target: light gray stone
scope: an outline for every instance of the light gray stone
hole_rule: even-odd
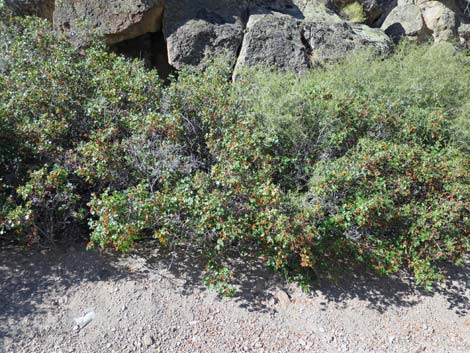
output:
[[[236,72],[244,66],[266,65],[273,66],[280,68],[287,68],[297,72],[305,71],[309,66],[309,52],[303,41],[302,34],[302,21],[287,15],[272,13],[261,13],[250,16],[247,27],[243,43],[237,63]]]
[[[76,327],[81,328],[83,328],[93,321],[96,317],[96,315],[94,311],[92,310],[90,311],[88,311],[84,316],[80,317],[74,319],[75,324],[76,322]]]
[[[145,347],[149,347],[153,345],[154,343],[154,338],[149,335],[144,335],[142,339],[142,342]]]
[[[449,7],[438,1],[433,0],[431,1],[421,1],[418,5],[421,11],[426,27],[431,31],[436,42],[450,40],[456,37],[457,31],[457,14]]]
[[[387,17],[381,27],[388,35],[396,41],[405,36],[420,40],[426,32],[424,23],[420,9],[416,4],[408,4],[394,8]]]
[[[242,1],[220,0],[172,0],[167,2],[165,12],[163,30],[167,44],[169,64],[179,69],[186,65],[199,66],[211,55],[226,53],[234,58],[237,54],[243,38],[243,32],[248,11],[246,3]]]

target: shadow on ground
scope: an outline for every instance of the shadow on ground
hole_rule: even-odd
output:
[[[206,264],[202,256],[198,257],[190,254],[195,254],[188,248],[182,248],[171,251],[169,249],[163,250],[151,250],[157,248],[157,245],[144,248],[139,248],[134,252],[140,257],[144,258],[146,262],[145,266],[152,271],[157,271],[168,280],[174,280],[176,289],[183,295],[191,295],[196,288],[200,293],[209,289],[203,285],[206,272]],[[277,288],[285,288],[285,282],[279,275],[268,270],[261,262],[255,259],[246,257],[241,259],[235,259],[230,262],[230,268],[233,268],[237,276],[234,280],[236,291],[234,298],[242,307],[250,311],[263,312],[274,312],[274,309],[269,306],[268,302],[273,299],[273,291]],[[168,276],[162,275],[162,270],[167,272]]]
[[[349,301],[355,299],[367,302],[369,308],[384,313],[389,307],[411,307],[418,304],[425,297],[439,294],[445,297],[449,304],[448,309],[453,311],[460,316],[464,316],[470,313],[470,299],[466,291],[470,286],[470,260],[468,258],[464,267],[447,266],[445,282],[436,286],[433,290],[429,292],[415,285],[412,278],[405,273],[389,277],[383,277],[364,269],[357,269],[344,272],[334,280],[323,280],[313,283],[311,296],[322,295],[329,303],[333,302],[341,306],[347,306]],[[240,306],[250,311],[262,312],[266,313],[276,311],[270,303],[277,300],[275,293],[279,290],[288,291],[289,284],[279,273],[274,273],[268,269],[257,259],[244,257],[233,260],[230,264],[237,276],[235,282],[237,290],[234,298]],[[208,289],[202,285],[206,266],[202,257],[193,257],[190,249],[181,249],[174,251],[151,250],[159,247],[155,244],[154,246],[146,244],[145,248],[137,249],[135,255],[144,258],[147,268],[152,271],[165,269],[172,278],[179,282],[174,286],[184,295],[191,295],[195,289],[202,292]]]
[[[126,278],[136,279],[154,274],[160,277],[165,277],[174,282],[174,289],[184,295],[191,295],[195,290],[200,291],[208,290],[203,286],[204,264],[203,259],[189,255],[191,251],[183,248],[173,252],[157,250],[153,243],[146,243],[133,254],[124,256],[113,254],[101,254],[96,251],[85,251],[83,244],[75,250],[35,251],[23,252],[12,246],[0,246],[0,340],[8,334],[12,335],[12,326],[32,314],[45,312],[55,305],[51,298],[59,298],[72,288],[87,282],[116,281]],[[340,306],[347,306],[349,300],[356,299],[367,301],[369,307],[382,312],[392,307],[409,307],[417,304],[422,296],[443,295],[449,303],[448,309],[461,316],[468,315],[470,311],[470,298],[466,292],[470,285],[470,261],[463,268],[448,266],[445,285],[438,286],[433,293],[425,292],[413,285],[411,280],[403,275],[389,278],[385,278],[362,272],[345,273],[335,281],[321,281],[315,285],[312,297],[319,294],[326,299],[325,306],[332,302]],[[240,306],[250,311],[274,313],[275,309],[272,304],[277,289],[286,289],[287,283],[281,276],[266,269],[260,262],[253,259],[239,259],[233,263],[238,273],[236,300]],[[129,263],[129,268],[122,264]],[[140,264],[132,269],[133,264]]]
[[[357,299],[367,302],[369,308],[376,310],[380,312],[384,312],[391,307],[410,307],[416,305],[425,297],[430,297],[439,294],[446,298],[449,304],[448,309],[453,311],[460,316],[464,316],[470,313],[470,299],[466,291],[470,286],[470,264],[468,260],[464,267],[451,266],[447,266],[445,270],[446,276],[444,283],[436,284],[432,290],[426,291],[422,287],[416,286],[412,278],[407,274],[403,272],[394,276],[384,277],[365,271],[356,271],[343,274],[334,281],[321,281],[317,289],[326,297],[329,302],[333,302],[346,307],[348,300]]]
[[[17,323],[31,315],[47,312],[57,304],[54,298],[58,299],[63,296],[68,290],[85,282],[92,282],[114,280],[128,276],[126,272],[114,266],[114,256],[101,255],[96,251],[85,251],[83,244],[78,246],[80,250],[70,248],[69,250],[59,249],[52,251],[44,250],[40,251],[36,250],[24,251],[16,247],[0,243],[0,343],[7,334],[11,335],[21,334]]]
[[[434,287],[431,291],[427,291],[420,287],[416,286],[412,278],[405,273],[387,277],[380,276],[364,269],[357,269],[342,273],[333,280],[323,280],[313,283],[311,296],[315,297],[319,293],[328,301],[324,304],[333,302],[340,306],[347,306],[349,301],[355,299],[367,302],[369,308],[382,312],[391,307],[411,307],[418,304],[425,297],[439,294],[446,298],[449,304],[448,309],[453,311],[460,316],[464,316],[470,313],[470,298],[466,292],[470,287],[470,259],[466,260],[465,266],[459,267],[450,265],[445,268],[446,278],[444,282]],[[277,300],[275,294],[277,290],[287,291],[289,284],[280,274],[274,273],[265,267],[259,260],[252,258],[240,258],[233,260],[230,264],[237,276],[235,300],[244,308],[250,311],[265,312],[274,312],[275,308],[268,303]],[[183,295],[191,295],[196,288],[200,291],[208,290],[203,286],[204,264],[203,258],[197,258],[189,256],[191,252],[188,248],[173,252],[152,252],[152,250],[139,249],[137,253],[145,258],[146,263],[155,269],[167,269],[173,278],[180,280],[178,287]]]

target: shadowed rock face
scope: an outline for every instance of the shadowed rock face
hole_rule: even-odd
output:
[[[6,0],[5,4],[14,10],[16,13],[24,15],[35,15],[39,17],[45,18],[52,21],[54,10],[54,0]]]
[[[166,44],[163,37],[163,33],[160,31],[153,33],[147,33],[141,36],[118,43],[111,46],[111,49],[117,53],[132,58],[136,58],[144,61],[145,65],[150,68],[157,68],[160,77],[165,81],[173,70],[173,68],[169,65],[166,47]]]

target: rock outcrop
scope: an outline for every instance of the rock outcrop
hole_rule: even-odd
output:
[[[383,23],[381,28],[396,41],[404,37],[406,37],[420,41],[427,41],[434,40],[435,42],[446,41],[455,41],[458,37],[464,45],[467,41],[467,32],[465,24],[469,22],[469,8],[463,2],[467,4],[466,0],[457,1],[449,0],[399,0],[397,6],[392,10]]]
[[[54,10],[54,0],[5,0],[5,4],[12,9],[17,13],[21,15],[35,15],[39,17],[45,18],[52,21]]]
[[[463,45],[470,46],[470,0],[208,0],[54,0],[30,0],[6,0],[7,5],[23,14],[35,14],[52,20],[55,29],[66,34],[70,41],[79,46],[87,45],[95,36],[102,36],[120,52],[136,56],[143,52],[150,63],[165,61],[165,70],[179,69],[186,65],[202,67],[207,57],[223,53],[229,56],[235,66],[235,73],[245,66],[258,65],[272,65],[283,69],[301,72],[319,63],[340,59],[357,49],[371,48],[379,52],[385,52],[391,49],[391,37],[395,42],[405,37],[419,41],[438,40],[454,40],[458,37]],[[152,51],[163,52],[153,56]]]
[[[174,67],[178,69],[185,65],[199,66],[207,56],[225,52],[232,56],[236,56],[242,41],[248,11],[246,2],[229,0],[171,0],[166,3],[164,18],[163,32],[167,43],[169,63]]]
[[[209,54],[224,52],[231,56],[236,63],[235,73],[243,66],[262,65],[272,65],[285,69],[301,72],[320,62],[341,58],[353,50],[370,46],[383,51],[390,49],[390,40],[380,29],[372,29],[364,25],[350,25],[327,7],[327,3],[321,0],[249,1],[235,2],[228,0],[185,0],[181,1],[168,1],[164,17],[164,33],[167,41],[169,61],[174,67],[179,68],[187,64],[199,66]]]
[[[364,25],[350,24],[341,21],[329,22],[317,22],[302,21],[285,14],[273,13],[261,13],[250,16],[235,72],[239,71],[243,66],[264,65],[270,65],[285,69],[301,72],[317,64],[342,58],[352,51],[369,47],[381,52],[385,52],[391,49],[390,39],[380,30],[370,28]]]
[[[160,31],[164,6],[163,0],[56,0],[55,9],[53,19],[55,29],[65,33],[71,41],[78,45],[85,45],[95,36],[104,36],[108,44],[112,44],[135,38],[146,33]]]

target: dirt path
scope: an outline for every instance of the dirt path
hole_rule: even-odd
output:
[[[87,352],[91,353],[132,352],[332,352],[440,352],[470,353],[470,264],[463,269],[451,269],[445,286],[432,295],[418,291],[404,278],[385,279],[349,274],[341,284],[323,283],[311,294],[302,293],[296,286],[287,285],[279,278],[261,268],[250,268],[242,280],[236,297],[221,299],[200,285],[201,270],[196,261],[176,262],[168,270],[171,259],[150,253],[144,257],[100,255],[95,252],[71,249],[66,252],[22,253],[10,247],[0,250],[0,352],[50,353]],[[95,317],[86,327],[79,328],[73,319],[88,314]]]

